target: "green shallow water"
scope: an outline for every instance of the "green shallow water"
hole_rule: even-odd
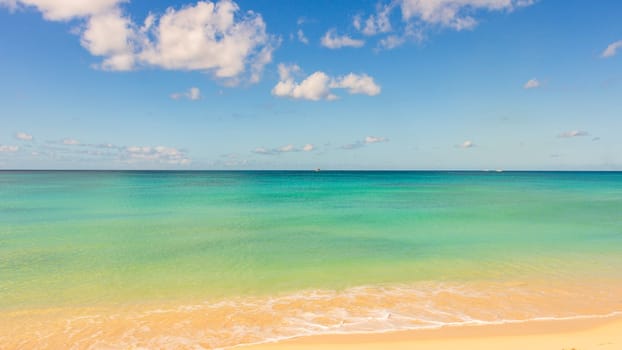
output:
[[[243,295],[265,295],[312,289],[342,289],[354,286],[425,281],[507,281],[530,279],[622,278],[622,173],[526,172],[485,173],[466,172],[281,172],[0,172],[0,309],[11,309],[74,305],[132,303],[165,300],[197,300]]]

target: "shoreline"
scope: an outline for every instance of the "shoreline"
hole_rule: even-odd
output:
[[[544,349],[564,349],[553,345],[568,337],[575,339],[567,349],[585,350],[586,341],[575,337],[577,332],[614,322],[621,337],[610,340],[606,333],[591,338],[622,345],[622,286],[610,280],[604,281],[595,280],[588,282],[545,285],[534,282],[449,283],[427,282],[411,285],[353,287],[344,291],[312,290],[277,296],[259,296],[207,301],[200,303],[162,302],[131,305],[50,308],[0,312],[0,342],[8,349],[33,348],[50,349],[65,348],[69,346],[119,349],[140,347],[149,349],[180,348],[227,349],[274,350],[295,349],[364,350],[428,348],[443,350],[486,349],[481,346],[493,341],[502,343],[489,349],[526,349],[529,344],[549,344]],[[524,343],[522,348],[512,348],[507,345],[515,342]],[[474,343],[466,348],[464,342]]]
[[[288,349],[309,350],[313,349],[346,350],[360,349],[365,350],[400,349],[460,350],[470,349],[495,350],[499,349],[514,350],[538,350],[559,349],[564,350],[617,349],[622,347],[622,312],[614,312],[608,315],[590,316],[561,319],[540,319],[481,325],[450,325],[437,328],[386,332],[379,333],[335,334],[311,335],[252,345],[241,345],[233,348],[253,350],[283,350]]]

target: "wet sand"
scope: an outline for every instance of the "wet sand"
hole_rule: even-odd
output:
[[[429,350],[525,350],[573,350],[622,349],[622,316],[618,315],[610,317],[590,319],[531,321],[498,325],[446,327],[439,329],[395,332],[380,334],[334,335],[310,336],[274,343],[243,347],[249,350],[305,350],[316,349],[339,350],[424,349]]]

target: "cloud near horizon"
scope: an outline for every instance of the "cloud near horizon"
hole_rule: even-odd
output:
[[[9,145],[0,145],[0,153],[14,153],[20,150],[19,146]]]
[[[15,134],[15,138],[19,140],[26,141],[31,141],[33,140],[33,136],[32,135],[25,132],[18,132]]]
[[[187,165],[191,163],[191,161],[184,152],[176,148],[161,146],[152,147],[148,146],[130,146],[122,149],[120,156],[121,156],[121,160],[127,163],[133,163],[143,161],[176,165]]]
[[[577,130],[573,130],[569,131],[563,132],[557,135],[560,138],[569,138],[578,137],[589,136],[589,134],[587,131]]]
[[[362,140],[358,140],[352,143],[341,146],[340,148],[346,150],[352,150],[361,148],[372,144],[389,142],[389,139],[385,137],[371,136],[367,136]]]
[[[283,146],[270,149],[263,147],[258,147],[251,151],[253,153],[261,155],[277,155],[285,153],[298,152],[310,152],[315,150],[315,146],[312,144],[306,144],[301,147],[297,147],[292,144],[288,144]]]
[[[61,140],[52,140],[40,145],[36,145],[30,155],[40,158],[45,158],[66,161],[99,161],[106,160],[124,164],[137,165],[135,164],[154,165],[189,165],[192,161],[188,155],[187,151],[174,147],[169,147],[160,145],[156,146],[139,146],[135,145],[129,146],[117,145],[110,143],[83,143],[73,138],[66,138]]]
[[[62,140],[62,144],[67,145],[78,145],[81,143],[78,140],[70,138],[65,138],[67,139]]]
[[[466,149],[467,149],[475,147],[476,145],[473,141],[469,140],[467,140],[462,143],[456,146],[459,148]]]

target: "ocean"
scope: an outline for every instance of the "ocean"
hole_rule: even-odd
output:
[[[225,348],[313,334],[372,332],[441,327],[446,325],[520,322],[533,319],[599,317],[622,311],[622,172],[289,171],[1,171],[0,176],[0,341],[7,349],[75,347],[80,348]]]

